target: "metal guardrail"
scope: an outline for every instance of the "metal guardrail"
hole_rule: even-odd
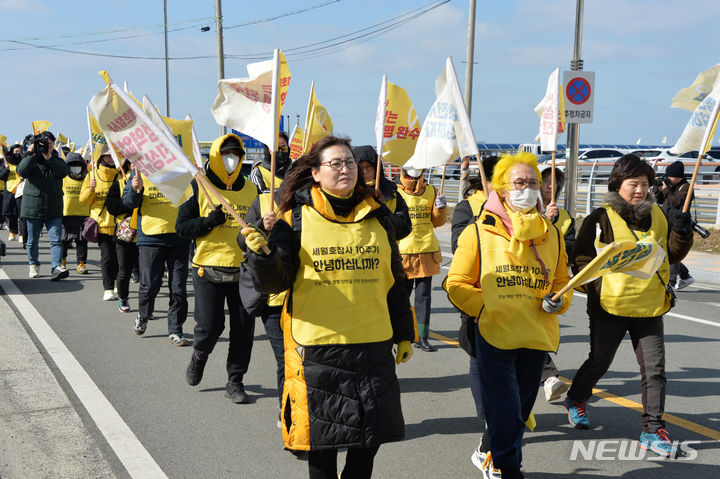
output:
[[[580,162],[578,166],[578,181],[575,216],[586,216],[594,209],[603,205],[606,193],[609,174],[613,162]],[[720,172],[716,174],[700,174],[694,190],[695,198],[691,208],[691,213],[700,224],[715,226],[720,228]],[[445,179],[443,190],[450,204],[453,205],[458,201],[460,181],[454,178],[449,177]],[[428,182],[439,189],[442,178],[442,168],[432,168],[427,173]],[[399,175],[399,166],[396,172],[386,167],[386,175],[392,179]],[[702,163],[701,165],[717,167],[718,163]],[[565,197],[561,194],[559,201],[560,205]],[[556,166],[565,167],[559,161]],[[655,166],[668,166],[662,163]]]

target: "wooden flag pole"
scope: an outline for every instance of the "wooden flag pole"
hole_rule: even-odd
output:
[[[567,291],[586,282],[596,272],[594,267],[603,263],[609,258],[620,245],[616,242],[612,242],[604,247],[593,260],[589,263],[576,275],[559,291],[551,298],[554,301],[560,298]]]
[[[199,184],[203,184],[205,195],[210,191],[215,198],[235,220],[239,223],[242,228],[249,228],[248,224],[240,216],[227,201],[202,174],[198,172],[193,176]],[[262,249],[265,254],[270,254],[270,251],[266,244]],[[211,205],[215,202],[211,201]],[[209,195],[208,198],[210,200]]]
[[[276,161],[276,151],[271,151],[271,158],[270,181],[270,210],[271,212],[275,211],[275,183]],[[276,137],[276,142],[278,141]]]
[[[696,162],[688,189],[684,204],[682,210],[683,214],[688,211],[692,199],[694,188],[697,178],[701,162],[704,155],[703,151],[700,150]]]
[[[441,195],[443,194],[445,178],[447,166],[447,163],[444,164],[441,181],[439,192],[440,196]]]
[[[556,150],[553,149],[551,159],[551,197],[550,202],[555,202],[556,180],[556,173],[555,169],[556,157]]]
[[[485,175],[485,174],[482,162],[479,155],[478,156],[474,156],[477,162],[483,188],[484,194],[485,192],[485,196],[487,199],[489,195],[488,186],[488,181]]]
[[[380,193],[380,179],[381,173],[382,157],[381,153],[378,153],[377,165],[376,166],[375,188],[376,192]]]

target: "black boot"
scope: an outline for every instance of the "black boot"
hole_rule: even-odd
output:
[[[420,337],[417,343],[415,343],[415,347],[416,347],[426,352],[435,352],[437,349],[430,344],[427,337]]]
[[[238,404],[245,404],[250,402],[250,399],[244,389],[244,385],[241,383],[227,382],[226,388],[225,397],[230,399],[233,403]]]

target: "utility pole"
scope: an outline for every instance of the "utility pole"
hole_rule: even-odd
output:
[[[471,117],[472,95],[473,70],[474,52],[475,27],[476,7],[475,0],[470,0],[469,5],[467,46],[467,50],[464,100],[469,119]],[[467,179],[469,168],[469,158],[462,158],[461,169],[460,186],[458,192],[458,201],[462,201],[462,193],[465,189],[467,185]]]
[[[579,135],[579,123],[569,123],[567,130],[567,152],[566,177],[565,208],[573,218],[576,212],[577,181]],[[573,55],[571,62],[571,71],[583,71],[583,61],[581,58],[582,36],[582,27],[584,0],[576,0],[576,12],[574,42]]]
[[[165,76],[166,98],[166,113],[167,117],[170,117],[170,103],[169,80],[169,70],[168,47],[168,35],[167,12],[167,0],[163,0],[164,14],[164,36],[165,58]]]
[[[216,23],[217,37],[218,59],[218,76],[219,80],[225,79],[224,66],[224,54],[223,41],[222,18],[222,11],[221,0],[216,0]],[[220,126],[220,136],[225,135],[227,131],[225,126]]]

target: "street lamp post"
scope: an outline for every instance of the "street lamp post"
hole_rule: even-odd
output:
[[[170,104],[169,81],[169,70],[168,47],[168,35],[167,12],[167,0],[163,0],[164,14],[164,37],[165,59],[165,77],[166,99],[166,115],[170,118]]]
[[[578,149],[579,145],[579,123],[569,123],[567,130],[567,146],[566,182],[567,186],[565,194],[565,209],[573,216],[575,216],[577,181]],[[571,61],[571,70],[576,71],[583,71],[583,61],[581,58],[582,34],[582,25],[584,0],[577,0],[575,26],[573,57]]]
[[[223,41],[222,18],[222,11],[221,0],[216,0],[216,22],[217,38],[218,60],[218,76],[219,80],[223,80],[225,76],[224,69],[224,54]],[[220,126],[220,136],[224,136],[227,130],[225,126]]]

